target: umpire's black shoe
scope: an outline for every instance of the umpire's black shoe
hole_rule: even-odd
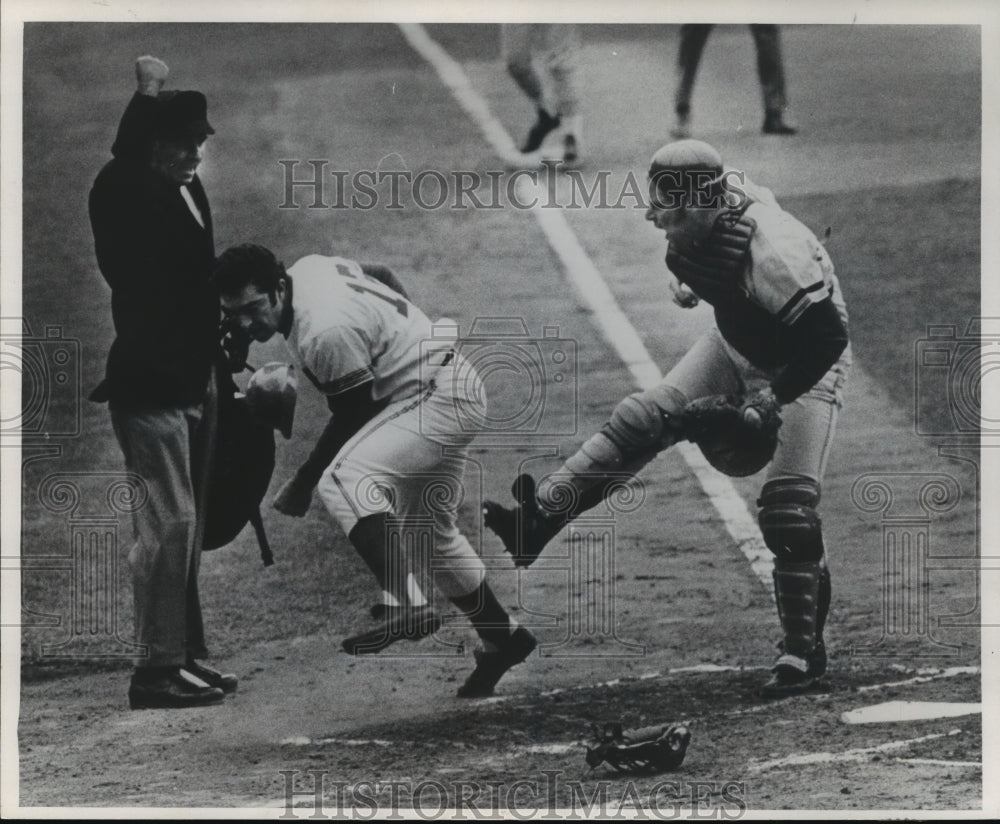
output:
[[[778,698],[798,695],[822,688],[820,682],[826,671],[827,657],[824,641],[819,641],[814,652],[805,658],[782,652],[772,670],[772,678],[762,686],[761,693],[764,697]]]
[[[236,675],[231,673],[222,673],[204,664],[199,663],[193,659],[189,659],[183,669],[209,685],[221,689],[225,694],[236,692],[238,685],[238,679]]]
[[[494,689],[501,678],[509,669],[525,660],[537,646],[536,638],[525,628],[519,627],[513,631],[505,644],[495,651],[487,651],[480,649],[475,650],[476,667],[456,693],[459,698],[481,698],[493,695]]]
[[[544,109],[538,107],[538,114],[536,122],[531,128],[521,148],[522,153],[526,154],[538,150],[541,146],[546,136],[560,125],[560,117],[551,115]]]
[[[132,676],[128,696],[131,709],[180,708],[203,706],[221,702],[225,698],[222,689],[211,686],[181,667],[146,671],[140,669]]]
[[[512,557],[515,566],[528,567],[534,562],[551,538],[557,534],[565,523],[565,518],[548,515],[538,507],[535,492],[535,482],[531,475],[521,474],[512,485],[512,493],[518,501],[518,506],[510,509],[490,500],[483,501],[484,524],[499,537]]]
[[[411,608],[388,608],[382,625],[372,630],[346,638],[342,643],[343,650],[352,655],[375,654],[399,640],[415,641],[435,633],[441,627],[441,619],[433,611],[429,604]]]

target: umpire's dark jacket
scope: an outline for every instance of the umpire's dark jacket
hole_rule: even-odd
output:
[[[112,312],[116,336],[108,357],[105,379],[90,399],[138,409],[181,406],[199,403],[205,394],[211,366],[217,347],[218,299],[209,282],[215,259],[210,207],[199,178],[187,186],[204,219],[205,227],[200,226],[185,202],[178,187],[149,168],[147,154],[148,126],[158,101],[136,93],[123,116],[112,152],[115,157],[99,172],[90,194],[89,208],[99,269],[112,290]]]

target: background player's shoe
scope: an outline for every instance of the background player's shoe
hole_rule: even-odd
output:
[[[401,609],[397,608],[390,608],[382,625],[372,630],[348,637],[341,643],[344,651],[352,655],[375,654],[399,640],[417,641],[436,632],[441,627],[441,619],[433,611],[429,604],[418,607]]]
[[[563,138],[563,154],[562,159],[564,164],[569,167],[578,165],[580,158],[580,142],[577,136],[572,133],[566,133]]]
[[[524,627],[517,627],[511,634],[507,642],[495,651],[475,650],[476,667],[456,693],[459,698],[478,698],[492,696],[497,683],[509,669],[525,660],[537,646],[537,639]]]
[[[685,139],[690,138],[691,134],[690,121],[690,116],[687,114],[678,114],[674,125],[670,131],[670,136],[675,139]]]
[[[561,518],[550,516],[538,507],[535,494],[535,481],[531,475],[521,474],[512,485],[512,492],[519,505],[511,509],[489,499],[483,502],[484,524],[499,537],[512,557],[515,566],[522,567],[530,566],[542,551],[549,540],[559,532],[565,521]]]
[[[690,121],[690,105],[682,102],[675,107],[675,112],[676,118],[674,127],[670,131],[670,136],[675,139],[686,139],[691,136]]]
[[[522,153],[528,154],[537,151],[541,146],[546,136],[560,125],[560,119],[558,115],[554,116],[550,115],[545,109],[539,107],[536,122],[531,128],[521,148]]]
[[[782,652],[772,669],[772,678],[763,685],[761,692],[764,697],[786,697],[811,691],[819,687],[819,682],[826,672],[827,658],[824,641],[819,640],[813,653],[806,658]]]
[[[777,135],[793,135],[797,134],[798,130],[785,116],[781,111],[773,111],[766,113],[762,129],[763,133]]]

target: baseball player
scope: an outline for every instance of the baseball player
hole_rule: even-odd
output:
[[[536,107],[536,120],[521,147],[522,153],[527,154],[537,151],[551,132],[562,127],[562,159],[567,165],[578,163],[580,154],[582,121],[579,109],[578,75],[579,71],[580,34],[577,24],[502,24],[501,29],[501,49],[509,74]]]
[[[779,442],[758,499],[760,525],[766,544],[774,555],[774,583],[783,636],[782,650],[763,693],[775,697],[811,689],[827,669],[823,630],[832,592],[817,505],[850,360],[845,306],[831,260],[813,233],[779,206],[770,191],[724,169],[719,153],[705,142],[684,140],[667,144],[654,154],[649,171],[650,205],[645,217],[666,234],[668,282],[676,304],[690,308],[703,299],[713,307],[716,320],[657,386],[628,396],[614,409],[608,422],[536,490],[530,475],[514,483],[519,506],[511,510],[488,500],[484,505],[485,524],[498,534],[519,565],[529,565],[552,537],[574,516],[600,502],[614,477],[636,473],[658,453],[683,438],[682,413],[690,400],[721,393],[747,397],[746,418],[753,421],[780,410]],[[565,501],[577,502],[567,512]]]
[[[789,121],[785,78],[780,39],[780,31],[777,25],[754,24],[750,26],[757,53],[757,65],[765,113],[762,129],[764,134],[795,135],[798,129]],[[686,138],[690,136],[691,97],[702,53],[713,26],[709,24],[687,24],[681,26],[678,60],[678,81],[675,98],[676,123],[670,134],[676,138]]]
[[[393,593],[399,605],[377,630],[348,638],[343,647],[351,654],[375,653],[401,638],[413,640],[436,631],[440,623],[428,606],[411,605],[392,547],[399,532],[433,520],[434,580],[445,596],[470,620],[482,642],[475,668],[458,691],[459,697],[488,697],[506,670],[525,660],[537,644],[532,634],[509,618],[485,578],[485,565],[457,527],[457,510],[463,494],[462,480],[472,435],[460,428],[461,415],[485,413],[485,402],[472,372],[463,364],[463,381],[453,379],[459,356],[452,340],[436,338],[428,317],[409,300],[391,272],[339,257],[308,255],[286,270],[269,250],[249,244],[228,249],[218,260],[214,276],[225,315],[254,340],[264,342],[281,332],[305,374],[326,398],[333,415],[309,459],[280,490],[273,505],[285,514],[304,515],[315,490],[385,591]]]

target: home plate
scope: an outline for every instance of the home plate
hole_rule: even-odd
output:
[[[981,703],[898,701],[891,701],[842,713],[841,720],[848,724],[855,724],[912,721],[961,716],[982,713]]]

